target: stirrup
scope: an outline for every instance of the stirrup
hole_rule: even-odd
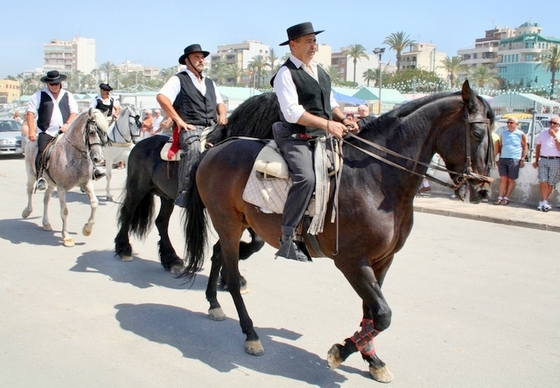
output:
[[[283,236],[280,240],[280,249],[276,252],[275,256],[297,261],[306,262],[311,261],[307,255],[299,249],[297,245],[290,236]]]

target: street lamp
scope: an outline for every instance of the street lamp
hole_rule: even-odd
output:
[[[382,71],[381,67],[382,61],[381,63],[382,56],[386,48],[382,48],[376,47],[373,51],[374,54],[378,55],[379,69],[379,84],[378,82],[379,91],[378,95],[379,103],[378,113],[380,116],[381,112],[381,99],[382,79]]]

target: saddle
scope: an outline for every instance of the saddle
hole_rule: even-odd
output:
[[[289,190],[292,185],[292,181],[289,175],[288,166],[274,140],[269,140],[257,156],[242,196],[243,200],[256,206],[264,213],[271,213],[282,214]],[[313,217],[324,212],[328,199],[330,176],[334,175],[341,167],[341,155],[335,150],[316,147],[315,155],[316,183],[316,189],[307,210],[307,216]],[[320,164],[326,165],[328,173],[323,178],[321,173],[317,171]],[[325,191],[326,186],[326,194],[317,195]],[[319,150],[325,149],[324,153]]]
[[[54,144],[55,144],[63,138],[64,134],[65,133],[60,133],[54,138],[48,142],[41,156],[41,162],[40,167],[43,171],[47,171]]]

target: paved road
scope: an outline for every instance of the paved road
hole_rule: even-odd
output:
[[[156,230],[144,242],[133,240],[136,260],[123,264],[112,253],[117,204],[102,201],[93,235],[85,237],[79,233],[88,213],[85,196],[76,190],[69,195],[69,226],[77,246],[65,249],[61,244],[58,202],[53,200],[50,214],[54,232],[40,230],[41,197],[34,198],[35,214],[25,221],[20,216],[25,204],[22,160],[0,160],[0,387],[173,387],[177,386],[356,387],[381,386],[371,380],[359,355],[354,355],[336,371],[329,371],[324,363],[328,348],[356,331],[361,315],[360,300],[328,259],[317,259],[310,264],[273,260],[273,250],[268,246],[240,267],[251,288],[245,299],[267,353],[257,358],[243,352],[243,338],[229,294],[220,297],[228,320],[214,323],[205,316],[208,307],[204,297],[207,267],[190,289],[163,270],[156,257]],[[397,256],[385,282],[384,292],[393,310],[393,325],[377,339],[377,351],[396,377],[388,387],[556,387],[560,377],[560,294],[558,285],[559,269],[557,233],[417,212],[414,230],[403,250]],[[179,252],[183,249],[180,227],[173,227],[171,236]],[[125,171],[114,171],[121,188]],[[181,219],[177,211],[170,224],[178,226]],[[96,182],[97,192],[103,194],[104,182]]]

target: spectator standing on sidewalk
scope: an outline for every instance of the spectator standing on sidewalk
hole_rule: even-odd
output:
[[[515,181],[519,176],[519,170],[524,167],[525,158],[528,152],[527,141],[527,137],[523,131],[517,129],[518,122],[517,118],[507,118],[507,129],[502,132],[498,141],[496,153],[500,155],[498,162],[498,167],[500,178],[498,197],[494,204],[497,205],[508,205],[510,196],[515,186]]]
[[[538,169],[539,188],[541,196],[541,200],[536,210],[547,212],[551,209],[548,199],[554,189],[556,184],[560,181],[560,136],[559,132],[560,122],[560,117],[555,116],[550,119],[550,127],[548,131],[543,131],[537,136],[536,145],[535,160],[533,163],[533,167]]]

